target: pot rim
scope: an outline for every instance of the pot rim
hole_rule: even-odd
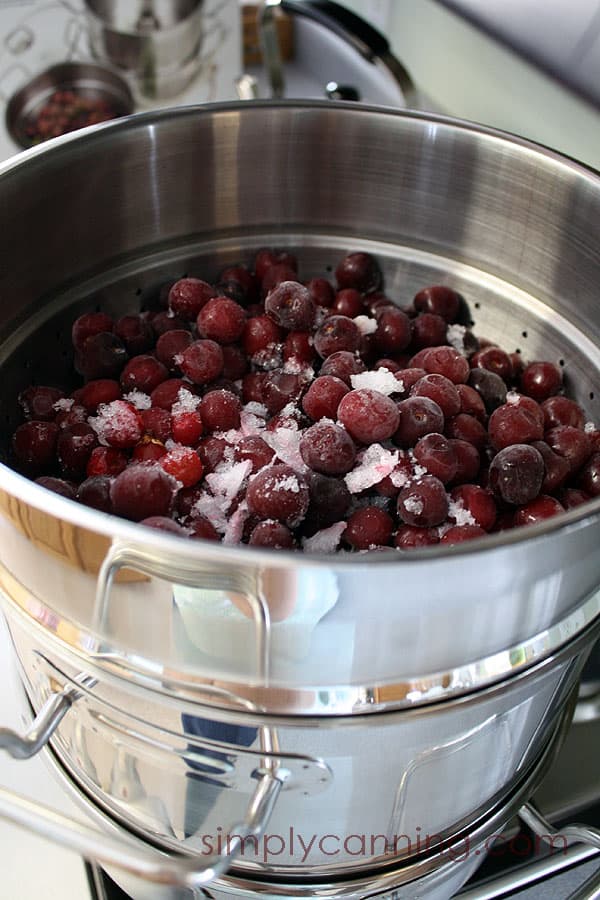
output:
[[[239,561],[251,567],[263,565],[286,569],[291,563],[323,566],[348,567],[404,565],[465,556],[473,557],[498,548],[537,543],[548,535],[582,527],[600,515],[600,497],[537,524],[519,527],[455,545],[437,545],[399,552],[390,547],[389,552],[320,554],[285,550],[270,551],[245,545],[230,545],[204,540],[188,541],[153,528],[140,529],[139,524],[89,508],[51,492],[0,462],[1,487],[24,502],[44,512],[51,512],[69,523],[109,537],[126,539],[136,545],[144,544],[187,560],[202,559],[230,565],[233,551]],[[0,166],[0,191],[3,180],[22,167],[47,156],[56,157],[68,152],[72,144],[79,148],[109,139],[113,132],[143,129],[159,122],[188,117],[237,114],[259,110],[335,111],[335,115],[376,115],[416,122],[485,137],[493,142],[519,147],[524,154],[539,157],[588,181],[594,182],[600,192],[600,173],[547,147],[508,132],[462,119],[410,110],[402,110],[359,103],[314,100],[253,100],[224,102],[168,108],[163,110],[138,113],[55,138],[10,158]]]

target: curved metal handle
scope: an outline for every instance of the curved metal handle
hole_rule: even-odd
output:
[[[541,839],[553,847],[553,839],[559,834],[567,839],[569,843],[583,843],[594,847],[600,850],[600,830],[586,825],[578,824],[572,824],[562,827],[559,832],[546,820],[532,804],[528,803],[518,813],[520,819]],[[600,873],[596,873],[589,877],[567,900],[597,900],[600,890]]]
[[[259,17],[259,28],[261,48],[273,100],[284,98],[285,90],[285,82],[275,18],[276,10],[281,7],[281,0],[264,0]]]
[[[289,770],[279,766],[276,760],[269,758],[253,774],[258,783],[248,805],[244,819],[228,828],[225,849],[219,854],[212,856],[200,869],[196,858],[174,857],[149,848],[143,841],[135,838],[135,845],[129,845],[68,818],[45,806],[4,788],[0,788],[0,817],[50,840],[99,863],[121,869],[146,880],[177,887],[194,889],[208,883],[224,873],[244,847],[244,841],[251,837],[260,837],[265,829],[282,786],[291,774]],[[66,713],[80,694],[77,686],[70,684],[59,693],[50,696],[23,736],[11,729],[0,728],[0,749],[5,749],[14,759],[28,759],[40,751],[47,743]],[[95,679],[81,675],[86,684],[95,684]],[[261,729],[269,736],[269,729]],[[261,734],[261,745],[266,742]]]
[[[199,868],[197,857],[177,857],[149,848],[142,840],[131,838],[130,844],[63,816],[55,811],[10,791],[0,788],[0,817],[104,865],[120,869],[146,880],[165,885],[193,890],[209,883],[226,872],[250,836],[260,837],[265,829],[286,775],[264,771],[258,774],[258,783],[247,809],[243,822],[235,824],[226,832],[229,838],[222,853],[212,856]]]
[[[74,702],[81,696],[81,692],[76,684],[67,684],[60,693],[51,693],[32,722],[22,735],[10,728],[0,728],[0,749],[5,749],[14,759],[29,759],[38,753],[47,743],[66,713]],[[96,683],[96,679],[91,676],[82,673],[76,677],[76,681],[83,688],[92,688]]]
[[[285,81],[275,18],[277,8],[293,14],[306,17],[325,27],[348,43],[367,60],[371,62],[378,58],[387,58],[390,54],[389,44],[384,36],[356,14],[331,0],[303,0],[299,3],[294,0],[264,0],[260,13],[259,25],[261,48],[273,99],[283,99],[285,92]]]
[[[115,540],[109,549],[98,574],[93,621],[92,628],[98,634],[103,634],[107,628],[112,584],[119,569],[129,567],[149,576],[198,589],[219,590],[242,594],[250,606],[255,627],[257,663],[257,676],[266,683],[269,673],[269,653],[271,629],[271,621],[268,604],[263,596],[257,572],[223,570],[222,566],[207,564],[205,570],[199,570],[197,561],[188,561],[184,557],[159,559],[146,546],[133,544],[122,540]]]
[[[22,735],[12,729],[0,728],[0,749],[6,750],[10,756],[16,759],[29,759],[38,753],[47,743],[71,705],[76,696],[73,690],[70,686],[60,693],[50,695],[29,727]]]
[[[392,53],[387,39],[364,19],[345,7],[331,0],[264,0],[260,15],[259,24],[262,50],[272,97],[280,100],[285,94],[285,83],[281,58],[274,17],[277,7],[290,14],[303,16],[316,22],[338,36],[351,46],[367,61],[375,64],[379,59],[388,67],[400,85],[405,96],[415,107],[418,96],[411,77],[406,69]]]
[[[391,50],[387,39],[364,19],[346,7],[331,0],[281,0],[281,8],[287,12],[304,16],[322,25],[352,45],[365,59],[372,61],[377,57],[382,58],[388,55]]]

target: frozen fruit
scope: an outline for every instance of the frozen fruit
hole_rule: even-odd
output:
[[[551,517],[600,495],[600,434],[579,403],[564,395],[563,361],[523,360],[520,353],[472,334],[466,301],[455,289],[439,284],[424,287],[411,299],[402,284],[383,290],[381,265],[371,253],[349,252],[335,267],[335,285],[318,270],[302,281],[294,253],[263,247],[249,266],[228,264],[214,281],[187,275],[144,290],[140,300],[156,308],[124,314],[115,321],[103,311],[83,313],[72,327],[74,373],[84,377],[70,387],[33,384],[22,388],[12,408],[21,409],[24,421],[12,431],[12,454],[16,466],[43,487],[101,511],[123,516],[185,539],[240,542],[268,551],[303,547],[309,553],[385,552],[391,554],[440,544],[449,546]]]

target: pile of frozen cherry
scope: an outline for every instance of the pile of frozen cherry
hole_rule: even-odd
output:
[[[17,466],[44,487],[97,509],[191,538],[323,552],[453,544],[509,528],[538,522],[600,495],[600,436],[577,403],[562,394],[562,368],[548,361],[528,362],[475,335],[459,321],[469,320],[464,299],[448,286],[430,286],[419,291],[408,308],[399,308],[383,293],[379,264],[369,253],[351,253],[338,263],[335,286],[321,276],[300,283],[292,254],[262,249],[251,267],[228,267],[214,285],[193,277],[184,277],[161,289],[162,309],[114,319],[99,311],[82,315],[73,324],[74,367],[85,382],[69,395],[51,386],[30,386],[18,397],[26,420],[15,430],[12,447]]]

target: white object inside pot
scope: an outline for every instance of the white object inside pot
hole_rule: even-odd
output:
[[[234,658],[245,667],[251,668],[256,656],[255,641],[255,625],[253,619],[243,614],[226,593],[222,591],[203,590],[173,585],[173,597],[185,630],[185,636],[206,655],[226,661]],[[273,659],[300,661],[309,654],[313,630],[317,624],[335,604],[338,598],[337,584],[334,575],[324,570],[319,570],[317,578],[310,570],[298,571],[297,578],[302,582],[297,593],[303,600],[284,621],[271,623],[271,651]],[[350,673],[353,654],[353,638],[349,628],[348,641],[338,647],[337,652],[347,658],[347,672]]]

